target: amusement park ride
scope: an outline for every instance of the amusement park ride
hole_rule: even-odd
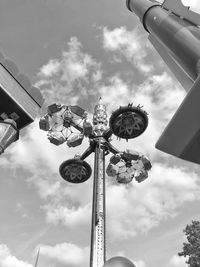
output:
[[[40,121],[40,129],[47,131],[48,138],[51,143],[58,146],[65,143],[70,147],[75,147],[81,145],[84,138],[89,138],[89,146],[83,154],[67,160],[60,165],[59,171],[62,178],[68,182],[76,184],[85,182],[89,179],[92,173],[91,167],[85,160],[90,154],[94,153],[94,169],[91,234],[90,267],[135,267],[128,259],[121,257],[116,257],[106,260],[105,231],[106,225],[105,180],[106,174],[115,178],[117,183],[127,184],[135,180],[139,183],[147,179],[151,164],[147,157],[130,149],[123,152],[115,148],[111,143],[111,138],[113,134],[120,138],[128,140],[135,138],[142,134],[148,126],[148,116],[141,106],[128,105],[120,108],[113,112],[109,120],[109,127],[106,108],[100,99],[94,110],[92,124],[88,119],[87,112],[79,106],[54,104],[48,107],[47,114]],[[138,16],[148,34],[148,38],[172,72],[188,93],[156,144],[156,148],[185,160],[200,164],[200,124],[199,120],[200,108],[199,102],[200,96],[200,15],[192,11],[182,4],[181,0],[165,0],[162,4],[158,1],[150,0],[126,0],[127,8]],[[38,89],[33,86],[25,75],[20,73],[14,62],[7,59],[0,53],[0,155],[13,142],[18,140],[20,130],[33,122],[44,101],[42,96]],[[105,170],[105,158],[110,153],[114,154]],[[35,266],[37,266],[39,256],[38,252]]]
[[[135,138],[143,133],[147,127],[148,123],[148,118],[147,114],[140,105],[136,107],[131,104],[120,108],[113,112],[109,120],[109,127],[108,124],[106,108],[100,97],[99,103],[94,107],[93,122],[88,121],[86,111],[78,106],[71,106],[54,104],[48,107],[48,112],[44,117],[40,119],[40,129],[48,131],[48,139],[55,145],[60,145],[65,143],[70,147],[80,146],[85,136],[89,139],[89,146],[82,155],[77,155],[72,159],[68,159],[61,164],[59,170],[63,179],[71,183],[82,183],[86,181],[90,178],[92,171],[91,167],[85,160],[91,153],[95,153],[94,166],[92,219],[91,228],[91,240],[90,263],[90,267],[117,266],[120,262],[126,266],[135,266],[128,259],[121,257],[115,257],[106,262],[106,248],[105,243],[106,239],[105,234],[106,220],[105,211],[106,207],[105,202],[105,171],[108,176],[115,177],[117,182],[123,184],[129,183],[134,179],[139,183],[145,180],[148,176],[148,172],[151,168],[151,164],[147,157],[130,149],[123,152],[116,149],[111,143],[111,135],[115,134],[118,138],[129,139]],[[106,170],[105,169],[105,157],[111,152],[113,155]]]

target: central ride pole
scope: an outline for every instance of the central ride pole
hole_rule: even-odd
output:
[[[105,240],[106,242],[105,233],[105,150],[102,137],[98,137],[96,140],[95,154],[94,169],[93,195],[92,218],[91,241],[90,267],[103,267],[106,259],[106,249]]]

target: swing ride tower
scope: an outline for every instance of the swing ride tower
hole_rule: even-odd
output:
[[[147,157],[137,152],[130,150],[121,152],[112,145],[110,137],[113,134],[120,138],[129,139],[137,137],[144,132],[148,124],[148,120],[147,113],[139,106],[135,107],[131,104],[120,108],[113,112],[109,120],[109,126],[106,107],[100,98],[98,103],[95,105],[92,123],[88,121],[86,111],[78,106],[70,106],[54,104],[48,107],[48,112],[44,117],[40,119],[40,129],[48,131],[48,137],[49,141],[57,146],[66,142],[69,147],[74,147],[80,145],[85,137],[89,138],[89,146],[82,155],[75,155],[74,159],[65,160],[60,166],[59,171],[63,179],[74,184],[85,182],[90,178],[92,171],[91,167],[85,160],[90,154],[94,153],[93,188],[92,210],[91,231],[90,262],[90,267],[102,267],[107,264],[106,261],[106,205],[105,201],[106,197],[105,182],[106,172],[107,175],[115,178],[118,183],[126,184],[130,182],[134,179],[138,182],[144,181],[148,176],[148,172],[151,168],[151,164]],[[105,158],[109,153],[113,154],[106,170],[105,166]]]

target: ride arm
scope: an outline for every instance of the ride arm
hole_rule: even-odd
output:
[[[95,146],[93,142],[91,142],[90,145],[84,152],[80,157],[81,160],[83,160],[87,158],[90,154],[94,152]]]
[[[112,145],[108,142],[106,142],[105,145],[108,150],[115,155],[116,154],[120,154],[122,153],[118,150]]]

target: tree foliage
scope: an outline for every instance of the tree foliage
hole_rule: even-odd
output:
[[[192,223],[191,224],[186,226],[186,227],[183,231],[185,234],[187,238],[188,243],[183,243],[183,251],[178,253],[179,256],[182,256],[187,257],[187,261],[186,262],[189,266],[190,267],[200,267],[200,221],[192,221]]]

